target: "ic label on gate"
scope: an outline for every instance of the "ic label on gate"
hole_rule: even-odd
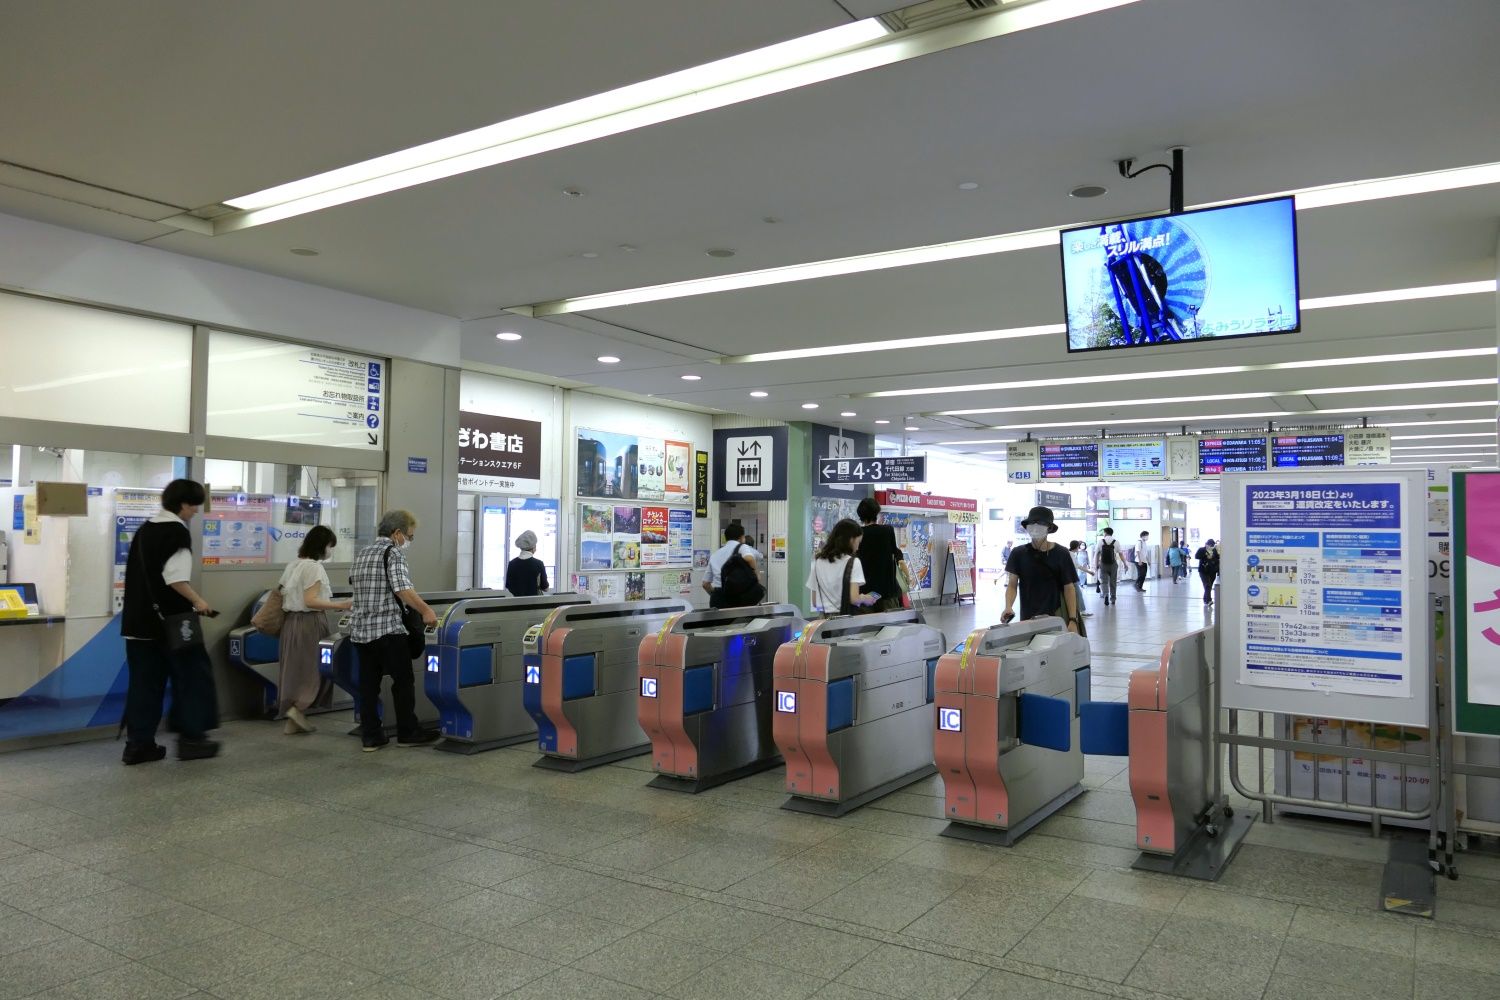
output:
[[[776,711],[786,713],[796,713],[796,693],[791,691],[784,691],[778,690],[776,693]]]
[[[640,679],[640,692],[642,697],[651,698],[658,698],[658,682],[656,678],[645,677]]]
[[[939,708],[938,713],[938,726],[940,730],[952,732],[962,732],[962,710],[954,708]]]

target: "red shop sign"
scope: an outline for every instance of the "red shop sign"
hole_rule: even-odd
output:
[[[978,512],[978,499],[939,496],[899,490],[877,490],[875,494],[876,501],[884,507],[941,511],[967,511]]]

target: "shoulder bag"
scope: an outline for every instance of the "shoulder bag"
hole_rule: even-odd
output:
[[[284,574],[281,582],[271,589],[260,607],[250,619],[250,625],[260,633],[270,636],[279,636],[284,624],[285,617],[283,591],[286,574]]]
[[[387,549],[382,558],[386,577],[393,599],[397,605],[406,635],[406,643],[410,657],[414,659],[424,652],[426,645],[425,625],[421,613],[402,602],[398,596],[390,572],[390,548]]]
[[[151,582],[151,574],[145,560],[144,547],[138,536],[133,542],[151,606],[163,625],[165,646],[169,652],[177,652],[205,645],[200,615],[193,610],[168,616],[163,614]]]

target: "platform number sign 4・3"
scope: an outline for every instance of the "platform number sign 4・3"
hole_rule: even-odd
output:
[[[951,732],[962,732],[962,710],[954,708],[939,708],[938,713],[938,726],[940,730]]]
[[[784,713],[796,713],[796,693],[791,691],[784,691],[778,690],[776,693],[776,711]]]
[[[640,678],[640,691],[641,697],[650,698],[658,698],[658,680],[655,678]]]

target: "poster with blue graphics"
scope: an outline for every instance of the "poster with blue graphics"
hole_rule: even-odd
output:
[[[1241,561],[1227,577],[1239,592],[1221,592],[1221,601],[1239,604],[1228,617],[1243,622],[1244,683],[1262,686],[1402,699],[1412,695],[1411,650],[1416,634],[1413,603],[1421,598],[1407,571],[1409,541],[1403,536],[1403,483],[1323,480],[1306,483],[1281,479],[1243,485],[1243,553],[1225,552],[1225,558]]]

